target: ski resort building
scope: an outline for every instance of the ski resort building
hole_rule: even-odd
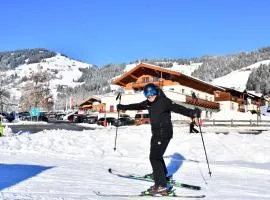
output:
[[[125,104],[136,103],[145,100],[143,93],[143,87],[149,83],[153,83],[160,87],[164,91],[165,95],[177,103],[182,105],[186,107],[193,108],[196,106],[200,107],[204,112],[204,117],[211,117],[212,112],[217,112],[220,108],[219,103],[215,102],[215,91],[225,91],[225,89],[213,85],[195,78],[185,75],[184,74],[157,66],[145,63],[139,63],[136,67],[125,73],[121,76],[113,81],[113,83],[122,87],[123,88],[123,92],[121,100],[121,103]],[[102,98],[102,102],[106,102],[106,110],[111,110],[111,106],[116,106],[118,102],[114,99],[112,99],[108,96]],[[136,112],[144,112],[142,111],[126,111],[132,116],[134,116]],[[197,95],[197,100],[192,99],[192,94],[193,92]],[[110,101],[111,104],[107,105]]]
[[[81,102],[79,106],[80,110],[88,112],[90,111],[93,112],[100,112],[105,111],[105,107],[104,103],[101,103],[101,98],[99,97],[91,97],[87,99],[82,102]]]
[[[232,110],[242,112],[252,111],[257,113],[261,104],[261,97],[249,93],[245,91],[241,92],[232,89],[214,85],[190,76],[175,71],[150,64],[144,63],[140,63],[132,69],[126,72],[119,77],[113,80],[113,84],[120,86],[122,89],[121,103],[124,104],[137,103],[146,99],[143,94],[143,87],[149,83],[153,83],[160,87],[164,91],[165,95],[177,103],[189,108],[198,107],[203,110],[202,117],[207,119],[211,117],[213,112],[217,112],[224,109]],[[109,114],[117,114],[116,107],[120,99],[116,100],[117,91],[100,97],[100,105],[95,105],[101,112]],[[146,111],[125,111],[132,117],[134,117],[136,113],[144,112]],[[176,114],[177,115],[172,114],[173,119],[178,119],[180,115]],[[196,93],[197,100],[192,99],[192,93]]]

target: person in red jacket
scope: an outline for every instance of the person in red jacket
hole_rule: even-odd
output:
[[[116,105],[118,110],[148,110],[149,114],[152,134],[150,146],[150,155],[149,157],[153,172],[154,185],[150,187],[147,191],[150,195],[160,194],[165,196],[170,192],[171,188],[170,186],[167,186],[167,181],[166,179],[167,171],[163,156],[171,139],[173,136],[173,128],[171,118],[171,113],[172,111],[183,115],[188,117],[192,117],[200,115],[201,110],[197,108],[193,109],[190,109],[175,103],[164,94],[162,90],[153,83],[148,83],[144,88],[144,94],[147,99],[139,103],[124,105],[120,104]]]

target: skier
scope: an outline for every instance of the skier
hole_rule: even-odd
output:
[[[199,117],[201,110],[197,108],[193,109],[189,109],[183,106],[177,104],[165,96],[162,90],[153,83],[148,83],[144,88],[144,94],[147,99],[139,103],[124,105],[120,104],[116,105],[118,110],[148,110],[149,114],[152,134],[150,146],[150,153],[149,157],[153,172],[154,185],[149,188],[146,192],[150,195],[160,195],[164,196],[169,195],[172,188],[169,184],[167,186],[166,174],[167,176],[167,171],[163,156],[170,141],[173,135],[173,128],[171,120],[171,111],[181,114],[188,117]]]
[[[199,133],[199,131],[195,128],[195,124],[197,126],[195,119],[195,117],[193,117],[191,118],[190,127],[190,133]]]

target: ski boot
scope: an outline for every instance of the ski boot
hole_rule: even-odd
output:
[[[165,187],[153,185],[154,186],[152,186],[148,189],[147,190],[142,192],[141,195],[144,196],[173,196],[174,194],[174,190],[172,190],[172,186]]]
[[[142,192],[142,194],[150,195],[151,194],[156,190],[157,186],[155,185],[152,186],[145,191]]]

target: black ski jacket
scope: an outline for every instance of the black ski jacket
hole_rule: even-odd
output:
[[[156,96],[156,98],[154,102],[150,102],[147,100],[143,101],[139,103],[125,105],[121,105],[121,109],[126,110],[145,110],[147,109],[149,111],[152,135],[156,137],[171,139],[173,135],[173,129],[171,119],[171,111],[181,114],[188,117],[192,117],[196,114],[195,113],[193,109],[189,109],[174,102],[168,98],[164,95],[162,96]]]

